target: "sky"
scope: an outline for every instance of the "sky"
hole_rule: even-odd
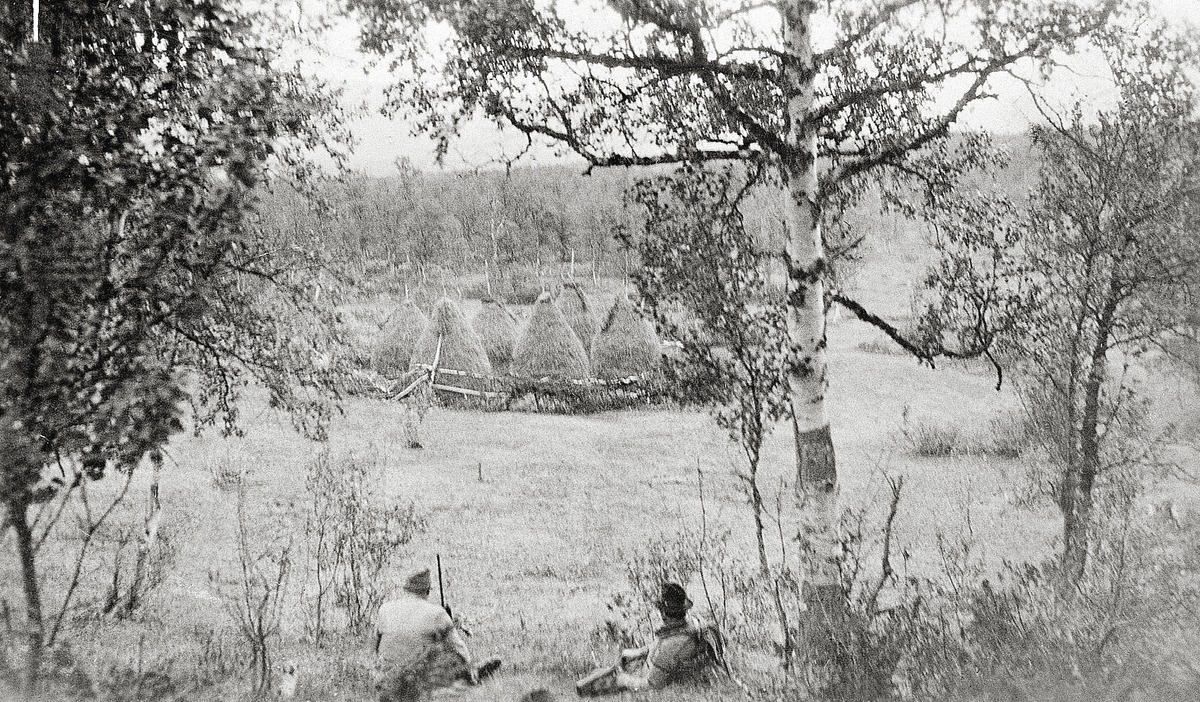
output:
[[[317,72],[344,90],[344,103],[360,111],[349,127],[358,143],[348,162],[352,168],[373,176],[384,176],[396,173],[396,161],[403,157],[420,169],[436,169],[432,141],[422,136],[412,136],[410,124],[378,114],[390,78],[383,67],[370,67],[370,60],[355,50],[357,43],[354,26],[343,22],[326,33],[321,42],[320,58],[308,57]],[[1004,133],[1020,132],[1037,119],[1036,111],[1026,91],[1013,79],[1003,79],[994,84],[999,97],[972,105],[960,121],[960,127]],[[524,142],[517,134],[499,132],[490,124],[480,122],[468,125],[453,147],[444,167],[452,171],[490,166],[504,156],[517,154]],[[1103,71],[1095,56],[1083,55],[1053,74],[1048,93],[1057,96],[1066,104],[1076,99],[1100,103],[1112,98],[1105,90]],[[1200,0],[1151,0],[1157,9],[1173,23],[1200,25]],[[547,149],[539,149],[523,162],[546,163],[582,163],[575,158],[562,156]]]

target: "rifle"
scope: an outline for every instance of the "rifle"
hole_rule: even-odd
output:
[[[453,620],[453,615],[451,609],[446,604],[445,599],[440,554],[436,554],[436,559],[439,591],[440,605],[446,612]]]

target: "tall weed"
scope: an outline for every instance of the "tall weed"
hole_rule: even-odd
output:
[[[306,483],[309,505],[304,528],[311,562],[314,566],[316,592],[307,611],[310,634],[318,641],[327,630],[331,604],[339,608],[345,616],[348,630],[354,634],[364,633],[371,625],[371,618],[390,591],[386,571],[407,544],[425,528],[425,521],[412,502],[404,504],[386,499],[380,494],[377,484],[381,461],[373,449],[336,458],[326,448],[307,468]]]

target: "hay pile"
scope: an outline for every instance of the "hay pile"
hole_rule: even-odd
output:
[[[500,374],[506,373],[511,363],[518,332],[518,323],[513,314],[500,302],[491,298],[482,298],[483,305],[472,321],[472,327],[480,339],[495,373]]]
[[[432,364],[437,352],[439,335],[441,339],[441,350],[437,367],[491,376],[492,368],[485,350],[478,336],[468,323],[459,305],[451,299],[443,298],[436,304],[431,322],[416,344],[412,353],[410,367],[419,363]],[[452,381],[447,377],[440,375],[437,382],[475,390],[485,389],[485,381],[464,377],[455,377]],[[439,397],[450,397],[451,393],[439,392]]]
[[[650,372],[658,368],[661,360],[660,342],[651,323],[639,315],[630,301],[624,294],[618,294],[614,304],[593,341],[591,358],[593,372],[598,377],[608,379],[625,378]]]
[[[416,304],[410,299],[406,299],[399,308],[394,311],[374,337],[371,347],[371,368],[385,377],[394,378],[404,374],[409,368],[411,355],[418,340],[429,324],[429,320]]]
[[[579,283],[575,282],[565,282],[556,300],[558,306],[581,342],[586,353],[591,347],[592,340],[596,333],[598,322],[596,312]]]
[[[564,315],[548,293],[543,293],[537,300],[514,349],[511,371],[513,375],[526,378],[579,379],[589,377],[589,364],[587,355],[581,342]]]

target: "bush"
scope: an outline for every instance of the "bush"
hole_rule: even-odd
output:
[[[283,614],[294,561],[295,545],[290,515],[278,513],[260,515],[251,523],[252,518],[248,513],[246,490],[244,484],[239,491],[237,503],[237,576],[224,578],[218,571],[210,571],[210,584],[220,595],[227,613],[234,623],[243,643],[250,648],[248,664],[255,692],[261,694],[270,688],[273,673],[272,656],[282,629]]]
[[[891,693],[915,698],[986,699],[979,694],[1000,691],[1003,699],[1130,699],[1134,689],[1148,691],[1151,699],[1177,699],[1200,686],[1200,675],[1190,663],[1200,649],[1200,636],[1189,623],[1200,596],[1200,585],[1193,574],[1200,565],[1200,555],[1186,545],[1196,533],[1167,534],[1130,503],[1129,510],[1109,512],[1113,519],[1098,527],[1094,554],[1082,581],[1069,587],[1056,559],[1042,563],[1005,563],[998,574],[988,574],[968,542],[940,539],[944,569],[938,578],[898,581],[889,598],[894,602],[885,617],[864,630],[877,648],[896,661]],[[861,699],[850,694],[835,699]]]
[[[910,408],[906,406],[902,415],[901,436],[909,451],[916,456],[934,458],[943,458],[963,453],[965,445],[963,432],[956,426],[932,422],[933,421],[911,417]]]
[[[1032,444],[1027,426],[1022,417],[1008,414],[995,418],[991,421],[988,432],[967,431],[953,424],[941,423],[926,419],[913,417],[908,406],[903,411],[900,431],[901,441],[910,454],[928,458],[943,458],[965,455],[985,455],[1008,459],[1021,458]]]
[[[1200,522],[1151,508],[1122,482],[1103,489],[1114,494],[1097,507],[1108,520],[1096,526],[1093,555],[1081,583],[1068,587],[1056,561],[1003,564],[997,573],[986,567],[969,540],[939,536],[942,571],[925,578],[909,574],[906,551],[891,535],[891,524],[899,504],[899,481],[895,481],[891,515],[880,523],[863,508],[842,513],[837,562],[847,619],[830,647],[832,667],[814,667],[815,659],[803,657],[795,674],[762,671],[754,686],[778,691],[781,697],[860,702],[879,699],[1032,700],[1191,699],[1200,687],[1200,673],[1192,663],[1200,652],[1200,634],[1192,623],[1200,598],[1200,554],[1193,546],[1200,537]],[[739,661],[765,660],[773,643],[766,633],[777,629],[767,579],[759,577],[753,564],[742,561],[726,533],[704,538],[688,531],[652,541],[627,557],[629,590],[613,597],[609,606],[614,616],[593,634],[595,640],[618,643],[648,637],[651,605],[664,581],[684,582],[699,606],[710,598],[714,619],[723,625]],[[798,612],[796,580],[783,580],[789,613]]]
[[[1014,412],[1009,412],[994,418],[990,424],[991,431],[990,444],[986,449],[989,454],[1000,458],[1013,459],[1019,458],[1027,454],[1034,443],[1029,436],[1028,427],[1021,415]]]
[[[779,626],[773,596],[776,581],[792,595],[789,600],[794,608],[796,578],[790,573],[773,573],[771,577],[764,577],[757,562],[735,543],[728,529],[706,534],[684,529],[678,533],[653,539],[644,546],[623,556],[629,590],[613,594],[608,604],[611,614],[606,623],[592,634],[594,639],[618,643],[650,640],[654,630],[652,615],[663,585],[671,581],[684,585],[695,604],[693,613],[718,626],[729,645],[726,652],[752,659],[763,654],[773,658],[779,654]]]
[[[909,353],[889,338],[882,336],[878,336],[868,341],[864,341],[857,344],[858,350],[871,354],[882,355],[909,355]]]
[[[308,612],[310,632],[315,640],[326,632],[330,599],[346,615],[348,631],[357,635],[368,630],[373,615],[389,593],[389,585],[384,575],[402,549],[424,528],[425,522],[412,503],[402,504],[389,501],[380,496],[375,482],[380,466],[378,454],[371,447],[364,453],[352,453],[334,460],[327,448],[307,467],[306,486],[310,503],[304,528],[311,560],[315,563],[316,595]]]
[[[221,491],[238,490],[253,470],[245,464],[244,460],[236,458],[231,453],[225,453],[214,463],[210,463],[207,467],[211,477],[213,486]]]

